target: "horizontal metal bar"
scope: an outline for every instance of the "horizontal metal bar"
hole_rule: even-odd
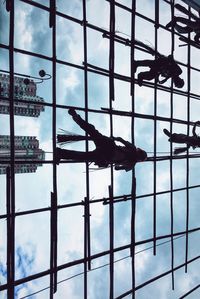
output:
[[[27,282],[33,280],[43,277],[50,274],[51,273],[50,269],[44,271],[16,280],[15,279],[14,285],[16,286]],[[57,271],[60,271],[73,266],[81,264],[88,261],[88,259],[86,259],[86,260],[84,258],[73,261],[60,265],[57,267]],[[106,251],[102,252],[92,255],[90,256],[91,260],[110,254],[110,249]],[[114,248],[114,252],[118,252],[123,250],[130,249],[131,245],[132,244],[128,244],[123,246]],[[135,243],[135,247],[136,246],[153,242],[154,238],[143,240],[142,240]],[[158,236],[157,235],[156,240],[160,240],[168,238],[172,237],[171,236],[171,234],[167,234],[169,235]],[[173,237],[174,237],[186,234],[186,231],[183,231],[175,233],[174,232]],[[200,227],[188,230],[188,233],[198,232],[200,229]],[[7,289],[8,285],[7,284],[4,284],[0,285],[0,291]],[[190,261],[187,262],[190,263]]]
[[[50,207],[47,207],[43,208],[31,210],[29,210],[18,212],[17,211],[14,215],[15,217],[28,215],[31,214],[46,212],[50,211],[51,209]],[[118,203],[120,202],[132,200],[132,198],[131,194],[127,194],[126,196],[125,194],[120,196],[115,196],[113,197],[114,201],[114,203]],[[75,202],[67,204],[62,205],[58,205],[58,209],[71,208],[69,207],[84,206],[83,201],[79,201],[81,202]],[[109,196],[108,198],[94,199],[90,200],[89,204],[101,203],[105,205],[109,204]],[[184,191],[188,188],[186,187],[182,187],[184,188],[179,188],[171,190],[161,191],[156,193],[156,197],[157,196],[164,194],[167,194],[171,192],[171,191],[174,192]],[[140,199],[148,197],[151,197],[155,194],[153,193],[146,193],[148,194],[139,195],[134,198],[139,199]],[[188,187],[189,191],[191,189],[200,188],[200,185],[195,185],[194,186],[190,186]],[[2,220],[7,218],[7,214],[2,214],[1,216],[0,214],[0,219],[2,219]]]
[[[184,264],[181,264],[173,268],[173,270],[171,270],[164,272],[161,274],[156,276],[151,279],[150,279],[147,281],[137,286],[136,287],[134,291],[133,289],[128,291],[117,297],[115,298],[117,299],[121,299],[131,294],[135,291],[136,291],[153,282],[159,279],[172,273],[172,271],[176,271],[185,266],[186,264],[186,263],[182,263]],[[187,264],[189,264],[199,259],[200,258],[200,254],[199,256],[196,256],[196,257],[189,260],[188,259]]]

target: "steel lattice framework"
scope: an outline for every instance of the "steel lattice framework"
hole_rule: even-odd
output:
[[[170,132],[173,132],[173,124],[185,124],[189,135],[189,126],[195,123],[190,118],[190,99],[200,100],[200,95],[191,92],[191,71],[199,72],[199,68],[191,65],[191,48],[195,46],[198,51],[199,46],[192,43],[187,43],[187,61],[178,63],[187,69],[187,86],[185,91],[174,88],[171,81],[171,88],[154,82],[145,81],[143,85],[154,93],[153,114],[139,113],[135,110],[135,90],[138,83],[135,75],[132,61],[135,57],[135,51],[146,51],[135,43],[135,30],[136,18],[142,19],[146,23],[154,26],[155,51],[158,51],[158,32],[160,28],[171,33],[171,55],[175,50],[175,37],[182,36],[173,30],[167,29],[160,23],[159,6],[162,1],[171,8],[171,15],[173,19],[175,0],[155,0],[155,19],[152,19],[136,11],[136,2],[141,0],[132,0],[130,8],[120,2],[113,0],[106,0],[109,4],[109,29],[107,30],[87,21],[87,0],[82,0],[82,10],[83,14],[81,20],[56,10],[56,0],[49,0],[48,5],[31,0],[19,0],[27,5],[45,11],[49,14],[49,27],[52,35],[51,56],[29,51],[15,47],[14,27],[15,23],[15,0],[5,0],[5,6],[9,19],[9,44],[0,43],[0,48],[6,50],[9,56],[10,92],[10,111],[9,120],[11,144],[10,151],[10,165],[7,169],[6,180],[6,213],[0,215],[0,220],[5,219],[7,224],[7,283],[0,285],[0,292],[6,290],[8,299],[15,298],[15,287],[46,276],[50,276],[49,287],[49,298],[56,298],[59,271],[78,265],[83,265],[84,272],[83,277],[84,291],[81,298],[88,298],[90,286],[88,276],[92,268],[92,262],[107,255],[109,262],[109,298],[124,298],[130,295],[137,298],[137,290],[141,289],[165,276],[171,275],[171,283],[172,291],[175,287],[175,272],[184,267],[186,272],[191,264],[200,258],[200,255],[189,258],[188,252],[189,234],[200,231],[200,226],[191,228],[189,223],[190,203],[190,195],[189,191],[200,187],[200,183],[195,185],[190,185],[189,174],[189,164],[191,160],[200,158],[200,154],[187,154],[179,156],[173,156],[172,144],[170,144],[170,152],[166,155],[158,155],[157,140],[158,121],[170,124]],[[110,167],[110,180],[108,184],[108,198],[90,199],[90,185],[89,164],[85,163],[85,181],[86,185],[85,196],[76,202],[63,204],[58,204],[57,168],[55,156],[57,127],[57,110],[61,109],[67,111],[71,106],[79,112],[83,112],[87,122],[89,113],[108,116],[110,125],[110,136],[113,136],[113,116],[123,116],[129,118],[131,122],[132,143],[135,143],[135,119],[148,120],[153,121],[153,152],[145,163],[153,163],[153,192],[140,195],[137,195],[137,185],[138,177],[133,169],[131,181],[132,186],[129,194],[115,195],[114,190],[114,168]],[[48,164],[53,166],[53,174],[51,198],[51,206],[32,210],[16,211],[15,205],[16,191],[16,176],[14,172],[15,163],[23,163],[23,161],[15,160],[14,138],[15,134],[14,109],[14,65],[15,53],[38,58],[51,64],[52,86],[52,103],[44,102],[44,106],[50,108],[52,112],[52,131],[53,159],[43,161],[43,165]],[[50,259],[49,268],[44,271],[18,279],[15,278],[15,223],[17,217],[36,214],[48,212],[50,216]],[[58,249],[58,211],[74,207],[83,207],[84,215],[84,257],[58,265],[57,261]],[[171,260],[170,269],[139,284],[136,283],[136,263],[135,259],[137,246],[144,245],[153,246],[152,256],[156,255],[159,241],[167,241],[171,243]],[[57,17],[79,25],[82,29],[84,52],[84,60],[82,65],[58,59],[57,55],[56,34]],[[72,104],[68,105],[59,104],[57,100],[57,65],[65,67],[70,67],[81,71],[84,79],[84,108]],[[90,230],[91,208],[95,203],[100,203],[108,208],[109,218],[109,249],[93,254],[91,250],[92,239]],[[136,205],[139,200],[149,197],[153,198],[153,224],[151,237],[138,241],[136,237]],[[101,34],[103,38],[109,41],[109,59],[108,68],[102,68],[88,62],[88,29]],[[90,107],[88,99],[88,88],[89,74],[106,77],[109,81],[109,102],[107,108],[97,109]],[[123,246],[116,246],[114,240],[115,233],[114,228],[115,222],[114,211],[116,204],[130,202],[130,212],[131,216],[130,229],[130,242]],[[123,251],[128,249],[130,253],[131,281],[131,288],[115,296],[115,254]],[[159,235],[157,231],[157,197],[168,194],[170,201],[170,233]],[[115,79],[129,83],[132,106],[131,112],[113,109],[113,105],[115,98]],[[183,190],[186,194],[185,230],[174,232],[174,213],[173,202],[174,194]],[[115,44],[130,48],[130,77],[115,72]],[[131,35],[128,39],[117,33],[115,21],[117,7],[131,15]],[[165,160],[169,162],[170,182],[168,190],[157,190],[157,184],[158,176],[157,169],[160,162]],[[173,171],[173,162],[179,159],[185,160],[186,165],[185,186],[178,188],[174,188]],[[173,107],[173,101],[174,95],[178,95],[187,100],[187,120],[174,118]],[[174,254],[174,243],[175,237],[185,236],[185,261],[181,264],[176,264]],[[160,91],[169,95],[170,117],[160,116],[157,112],[158,92]],[[181,294],[182,298],[197,290],[200,285],[196,285],[185,294]],[[85,151],[89,150],[88,141],[85,141]],[[70,162],[62,161],[66,166]],[[36,163],[41,161],[30,161],[30,163]]]

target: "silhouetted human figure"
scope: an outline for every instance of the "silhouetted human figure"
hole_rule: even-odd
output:
[[[172,55],[167,56],[167,57],[163,55],[159,55],[159,57],[154,60],[144,60],[134,61],[135,71],[136,73],[137,67],[148,67],[151,69],[148,71],[144,72],[140,72],[138,75],[138,82],[139,86],[141,86],[143,82],[143,80],[151,80],[156,79],[157,82],[161,84],[165,83],[169,78],[172,78],[174,83],[177,88],[180,88],[184,86],[184,80],[179,77],[179,76],[182,72],[181,68],[178,65],[174,60]],[[163,80],[159,80],[159,76],[164,77],[164,79]]]
[[[136,163],[146,160],[147,156],[146,152],[141,149],[136,147],[127,141],[126,141],[120,137],[116,137],[111,138],[103,135],[95,129],[95,127],[82,119],[80,115],[78,115],[74,109],[69,109],[68,113],[72,116],[73,120],[86,132],[90,135],[91,140],[95,143],[96,149],[92,151],[86,152],[77,151],[69,150],[58,148],[56,150],[56,161],[58,165],[61,159],[76,161],[81,162],[93,162],[99,167],[108,167],[112,162],[115,166],[115,170],[122,170],[129,171],[134,167]],[[121,142],[124,146],[119,146],[115,144],[115,140]],[[67,136],[67,140],[69,141],[70,136]],[[80,140],[83,140],[82,135]]]
[[[178,17],[174,16],[173,20],[169,22],[166,26],[166,28],[174,27],[176,31],[183,34],[187,34],[193,32],[195,33],[194,40],[196,43],[200,43],[200,39],[199,41],[200,35],[200,18],[190,12],[180,4],[176,4],[175,7],[176,8],[180,10],[182,12],[194,19],[194,20],[182,17]]]
[[[163,130],[164,133],[169,137],[169,141],[176,143],[184,143],[187,145],[186,147],[178,148],[175,149],[174,154],[178,154],[183,152],[190,148],[191,146],[194,150],[196,147],[200,147],[200,138],[196,133],[196,125],[200,125],[200,121],[196,121],[194,125],[192,131],[193,136],[189,136],[185,134],[172,133],[172,134],[166,129]]]

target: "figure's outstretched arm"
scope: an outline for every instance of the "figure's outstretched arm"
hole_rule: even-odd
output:
[[[196,133],[196,126],[199,125],[200,125],[200,121],[199,121],[195,122],[195,123],[192,130],[193,136],[198,137],[198,135]]]

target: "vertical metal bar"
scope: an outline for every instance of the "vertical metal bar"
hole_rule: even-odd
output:
[[[154,239],[153,246],[153,254],[156,255],[156,216],[157,212],[156,207],[156,192],[157,168],[157,163],[158,162],[154,161],[153,166],[153,174],[154,172],[153,181],[153,194],[154,192],[153,199],[153,235]],[[154,157],[156,157],[157,153],[157,123],[156,119],[157,113],[157,79],[155,79],[154,98],[154,144]],[[155,6],[155,26],[154,24],[155,30],[155,52],[157,53],[158,43],[158,38],[159,18],[159,0],[155,0],[154,4]],[[157,55],[156,53],[155,60],[157,57]]]
[[[87,275],[87,270],[91,270],[91,262],[90,243],[90,220],[89,205],[89,201],[86,196],[84,200],[84,299],[87,299],[88,288]]]
[[[89,176],[89,164],[87,161],[86,166],[86,186],[85,209],[85,221],[84,242],[84,254],[85,258],[84,267],[84,298],[86,299],[87,298],[88,288],[87,267],[89,271],[90,269],[91,271],[91,261],[90,257],[91,255],[90,234],[90,222],[88,218],[89,218],[90,210],[90,204],[89,200],[90,196],[90,190],[89,183],[90,185]],[[88,77],[87,56],[87,11],[86,0],[82,0],[83,18],[82,27],[83,25],[83,36],[84,58],[84,88],[85,108],[85,120],[88,121]],[[89,145],[87,137],[86,139],[85,145],[86,149],[87,153],[89,149]],[[88,136],[88,134],[85,135]]]
[[[91,248],[90,233],[90,215],[91,217],[90,212],[90,203],[88,198],[87,200],[86,207],[87,223],[87,252],[88,266],[88,270],[91,270]]]
[[[55,13],[56,11],[55,0],[49,0],[49,5],[50,9],[49,16],[49,26],[51,29],[54,25],[55,27]]]
[[[86,197],[85,196],[84,203],[84,235],[84,299],[87,299],[88,288],[87,277],[87,265],[88,247],[88,224],[87,222],[88,218],[87,211],[88,213],[87,205],[88,201]]]
[[[188,245],[189,237],[188,239],[189,220],[189,156],[188,158],[189,153],[189,149],[187,149],[186,168],[186,242],[185,261],[185,270],[186,274],[187,272],[188,263],[187,265],[188,258]],[[191,71],[190,72],[191,62],[191,48],[190,43],[188,43],[187,50],[188,50],[187,53],[187,123],[188,121],[187,130],[187,134],[189,137],[189,131],[190,113],[190,95],[189,97],[190,89]],[[190,40],[190,38],[191,34],[189,32],[188,34],[188,40]],[[189,8],[189,12],[191,12],[190,6]],[[190,20],[190,15],[189,18]]]
[[[14,128],[14,0],[11,0],[9,6],[10,4],[10,22],[9,27],[10,25],[9,32],[9,63],[10,79],[9,77],[10,83],[9,96],[10,102],[9,100],[10,106],[10,168],[11,171],[10,174],[11,183],[10,188],[11,192],[10,194],[11,198],[10,203],[10,233],[9,251],[10,257],[10,273],[9,282],[8,295],[9,299],[14,298],[14,291],[15,269],[15,213],[15,159]]]
[[[112,0],[110,2],[110,20],[109,29],[110,33],[109,54],[109,100],[110,122],[110,135],[113,136],[113,128],[112,107],[112,101],[114,101],[114,75],[115,47],[115,42],[114,38],[115,32],[115,2],[116,1]],[[114,219],[113,210],[113,197],[114,183],[113,170],[113,166],[111,166],[110,178],[111,182],[109,188],[109,193],[110,201],[109,212],[110,234],[110,295],[109,293],[110,299],[114,298],[114,255],[113,251],[114,245],[114,235],[113,228],[114,222],[113,224]]]
[[[85,106],[85,118],[87,122],[88,120],[88,78],[87,61],[87,15],[86,0],[82,0],[83,14],[83,23],[82,21],[83,29],[83,37],[84,55],[84,64],[83,62],[84,68],[84,88]],[[88,150],[88,143],[87,141],[86,146],[87,152]]]
[[[7,167],[6,170],[6,205],[7,213],[6,211],[7,217],[7,275],[8,291],[8,295],[12,276],[11,275],[11,260],[12,255],[11,248],[11,207],[10,196],[11,198],[10,190],[11,186],[10,185],[10,167]]]
[[[49,5],[50,3],[49,20],[49,24],[52,29],[52,103],[53,107],[52,112],[52,129],[53,151],[53,192],[51,195],[51,259],[50,263],[51,267],[50,284],[50,298],[52,299],[54,294],[57,290],[57,179],[56,154],[56,0],[50,0]]]
[[[130,250],[131,260],[132,282],[132,298],[134,299],[135,297],[135,228],[136,222],[135,224],[136,216],[135,218],[136,210],[136,184],[135,173],[135,169],[133,169],[132,173],[132,177],[131,198],[131,233],[130,231],[131,239],[131,245]],[[131,56],[130,61],[131,67],[130,65],[131,75],[131,90],[132,108],[131,129],[131,138],[133,145],[135,142],[134,137],[135,125],[134,121],[135,105],[135,94],[134,73],[134,68],[133,66],[135,50],[134,48],[135,44],[135,22],[136,4],[136,0],[132,0],[132,4],[131,23]]]
[[[172,156],[173,152],[173,149],[172,142],[170,142],[170,191],[171,189],[170,196],[170,207],[171,227],[171,265],[172,285],[172,290],[174,290],[174,241],[173,236],[174,226],[174,222],[173,203],[173,162]],[[171,80],[171,84],[170,101],[170,105],[171,109],[170,118],[171,119],[170,124],[170,133],[172,133],[173,129],[173,120],[172,122],[173,116],[173,80]],[[174,29],[172,26],[171,37],[171,44],[172,42],[171,49],[171,53],[173,56],[174,50]],[[174,0],[171,0],[171,18],[173,21],[174,17]]]
[[[110,100],[113,101],[114,101],[114,63],[115,53],[114,44],[115,26],[115,2],[112,0],[110,2],[110,43],[109,60],[109,70],[110,74],[109,78],[110,96]]]
[[[51,193],[51,221],[50,240],[51,244],[50,251],[50,271],[51,269],[50,278],[50,298],[53,298],[53,294],[56,292],[57,288],[57,200],[56,196],[52,191]]]
[[[132,268],[132,290],[133,290],[132,294],[132,298],[134,299],[135,297],[135,279],[136,281],[135,272],[135,239],[136,221],[136,184],[135,171],[133,171],[132,178],[132,186],[131,195],[132,199],[131,204],[131,245],[130,250],[131,248]]]
[[[109,207],[109,222],[110,240],[110,259],[109,263],[110,267],[110,293],[109,298],[112,299],[114,298],[114,214],[113,197],[113,191],[111,186],[109,186],[109,200],[110,198]]]
[[[54,231],[53,229],[54,237],[54,265],[53,265],[55,270],[54,273],[54,293],[56,293],[57,289],[57,210],[58,212],[57,207],[57,194],[53,194],[55,195],[54,198],[55,205],[54,206]]]
[[[113,126],[112,107],[112,102],[114,99],[114,61],[115,57],[114,44],[115,24],[115,2],[116,1],[112,0],[110,2],[110,27],[109,25],[110,35],[109,54],[109,103],[110,123],[110,135],[113,136]],[[111,187],[113,191],[114,189],[113,172],[113,168],[111,165]]]
[[[110,2],[110,24],[109,28],[110,32],[110,36],[109,53],[109,99],[110,103],[109,107],[110,111],[110,129],[111,135],[112,137],[113,130],[112,113],[111,115],[112,109],[112,101],[114,101],[114,68],[115,50],[114,45],[115,39],[114,41],[115,29],[115,2],[116,1],[112,0]]]
[[[114,101],[114,70],[115,50],[115,43],[114,39],[115,31],[115,2],[114,0],[110,0],[110,23],[109,28],[110,34],[109,53],[109,103],[110,123],[110,135],[113,136],[113,125],[112,106],[112,101]],[[114,183],[114,178],[113,167],[111,164],[110,180],[110,184],[112,191],[112,195],[113,197]],[[112,292],[111,289],[110,292]]]

